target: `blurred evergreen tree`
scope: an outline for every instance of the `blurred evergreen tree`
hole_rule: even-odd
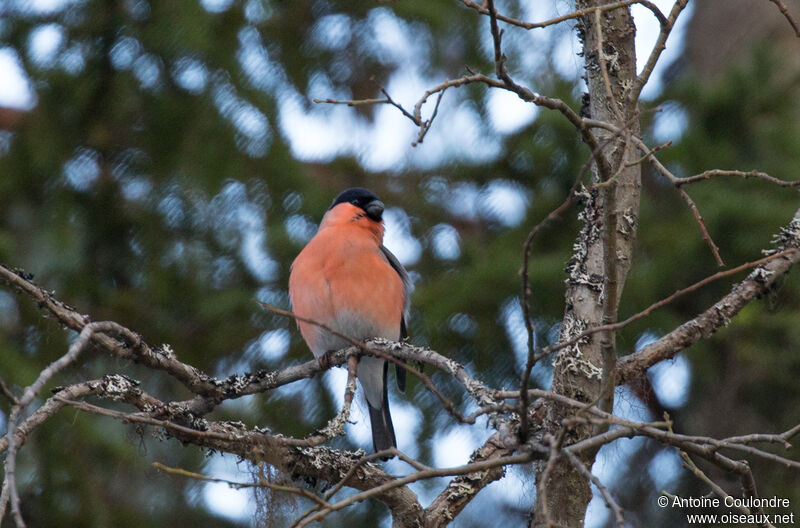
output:
[[[490,72],[488,22],[460,5],[413,0],[382,5],[366,2],[179,1],[175,2],[64,0],[45,10],[14,0],[0,10],[0,47],[17,55],[36,95],[35,105],[0,133],[0,261],[36,274],[36,281],[96,320],[115,320],[141,333],[149,343],[170,343],[181,359],[217,375],[287,365],[310,357],[291,322],[261,311],[254,297],[285,306],[288,267],[338,190],[355,185],[370,187],[409,224],[405,241],[422,249],[407,262],[418,284],[413,299],[412,338],[462,362],[493,386],[512,386],[518,375],[522,322],[517,318],[522,244],[530,227],[561,202],[588,154],[561,115],[540,111],[532,122],[508,133],[493,128],[484,87],[449,90],[429,138],[397,167],[375,171],[366,154],[348,150],[303,157],[292,142],[292,104],[318,117],[335,113],[333,107],[312,108],[313,97],[372,98],[410,72],[427,82],[460,75],[465,67]],[[234,526],[208,510],[199,484],[172,479],[149,469],[151,460],[195,470],[204,466],[204,453],[139,434],[129,426],[68,411],[38,430],[22,453],[21,487],[29,526]],[[798,284],[792,277],[776,296],[776,313],[763,302],[747,308],[728,329],[691,350],[692,387],[687,405],[673,411],[687,432],[731,433],[733,414],[757,431],[777,431],[800,421],[796,375]],[[764,49],[748,63],[714,84],[680,80],[663,95],[689,120],[684,134],[663,157],[686,175],[709,168],[758,169],[792,180],[800,157],[797,116],[784,111],[790,93],[797,94],[798,76],[777,75],[782,66]],[[629,314],[716,270],[714,262],[682,200],[655,175],[647,180],[637,254],[620,313]],[[752,259],[797,207],[797,193],[758,182],[730,179],[699,183],[689,189],[729,265]],[[40,316],[35,306],[7,290],[0,290],[0,377],[18,388],[31,382],[43,366],[63,353],[72,336]],[[297,435],[310,432],[335,411],[339,396],[313,380],[274,393],[223,405],[214,415]],[[577,227],[574,210],[536,242],[531,269],[537,340],[546,343],[563,312],[563,270]],[[580,88],[573,76],[561,73],[539,35],[509,31],[505,38],[515,78],[579,107]],[[621,332],[619,351],[629,353],[644,332],[663,333],[712,304],[729,286],[716,283]],[[163,399],[187,395],[164,377],[94,356],[56,382],[63,383],[123,370]],[[422,412],[416,446],[424,462],[433,460],[433,438],[454,425],[435,401],[412,381],[405,397]],[[625,509],[644,519],[662,519],[640,497],[657,492],[648,480],[626,474],[619,482],[638,482]],[[764,495],[779,494],[800,503],[798,483],[763,466]],[[345,514],[352,525],[371,526],[385,511],[367,503]],[[520,504],[493,494],[493,518],[519,520]],[[394,23],[416,44],[410,57],[385,42]],[[347,109],[354,126],[369,127],[387,107]],[[638,473],[658,450],[647,444],[629,470]],[[463,526],[482,525],[478,500],[464,513]],[[542,366],[535,379],[547,385],[548,366]],[[469,115],[473,134],[454,115]],[[356,447],[353,438],[343,438],[336,446]],[[653,396],[638,405],[660,408]],[[53,51],[42,52],[43,42],[57,42]],[[331,516],[326,524],[336,527],[343,517]],[[443,142],[437,133],[464,145]]]

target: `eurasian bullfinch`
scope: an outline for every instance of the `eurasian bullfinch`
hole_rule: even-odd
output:
[[[384,205],[372,192],[362,188],[351,188],[338,195],[324,216],[317,232],[292,263],[289,281],[289,293],[294,314],[322,324],[350,338],[361,341],[376,337],[397,341],[405,337],[411,282],[406,271],[396,258],[383,244],[384,227],[382,220]],[[370,418],[374,450],[380,451],[397,445],[389,408],[386,359],[364,356],[358,365],[357,376],[366,398]],[[313,324],[298,321],[300,332],[314,355],[319,358],[328,352],[347,347],[350,343]],[[404,391],[405,370],[397,368],[398,386]]]

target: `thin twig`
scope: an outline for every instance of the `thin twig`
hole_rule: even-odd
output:
[[[680,187],[676,187],[679,193],[689,206],[701,231],[701,236],[707,243],[719,267],[724,267],[725,264],[720,255],[718,247],[709,234],[703,218],[700,213],[696,205],[689,195]]]
[[[0,527],[8,504],[10,503],[11,512],[17,528],[25,528],[25,523],[21,513],[20,500],[16,485],[16,457],[18,449],[16,430],[16,426],[22,406],[15,404],[10,413],[7,422],[7,437],[8,448],[4,465],[4,477],[0,494]]]
[[[430,118],[421,124],[420,129],[418,136],[417,141],[412,143],[412,146],[416,147],[417,145],[422,143],[426,134],[431,127],[435,118],[438,114],[439,107],[445,90],[444,89],[439,92],[432,114]]]
[[[666,18],[656,5],[648,0],[623,0],[619,1],[579,10],[541,22],[535,23],[526,22],[500,14],[496,14],[497,19],[508,24],[529,30],[539,28],[543,28],[588,15],[594,12],[602,12],[629,6],[633,4],[640,4],[651,10],[662,25],[666,22]],[[470,0],[459,0],[461,3],[483,15],[490,15],[490,11],[484,6]]]
[[[616,524],[618,528],[624,528],[626,526],[623,515],[623,510],[620,505],[616,502],[610,492],[595,475],[592,474],[580,460],[577,456],[570,452],[565,450],[562,453],[583,476],[594,484],[600,492],[606,505],[611,509],[614,515]]]
[[[358,355],[355,353],[349,353],[347,357],[347,366],[348,374],[343,401],[343,408],[335,417],[329,420],[327,425],[319,431],[303,439],[299,439],[285,438],[284,444],[300,447],[317,446],[334,437],[344,434],[344,426],[349,420],[351,407],[356,387],[356,383],[358,360]]]
[[[18,405],[19,401],[15,394],[11,391],[5,382],[1,377],[0,379],[0,394],[7,398],[12,405]]]
[[[353,464],[341,479],[328,491],[324,494],[324,500],[328,501],[349,482],[359,468],[365,464],[374,461],[393,457],[397,457],[412,466],[418,471],[429,471],[434,469],[410,457],[396,448],[392,447],[362,457]],[[300,525],[308,517],[321,509],[319,505],[310,509],[304,513],[293,522],[290,528],[294,528]]]
[[[404,116],[410,119],[415,122],[418,126],[421,125],[421,120],[415,120],[415,117],[405,110],[405,108],[393,100],[385,88],[381,85],[376,82],[373,76],[371,80],[377,84],[380,90],[384,95],[388,103],[393,106],[400,110]]]
[[[800,37],[800,25],[794,18],[789,11],[785,4],[780,0],[768,0],[775,4],[789,23],[794,31],[797,37]]]
[[[69,348],[67,353],[43,369],[35,381],[24,389],[21,396],[14,405],[9,416],[6,436],[8,448],[5,463],[5,475],[0,493],[0,526],[2,521],[6,507],[6,501],[10,501],[11,509],[16,525],[20,528],[24,528],[25,524],[21,514],[20,499],[17,490],[15,477],[16,459],[19,447],[17,440],[17,421],[34,398],[47,382],[60,371],[75,361],[93,339],[96,333],[113,333],[119,335],[123,335],[131,341],[134,348],[138,348],[140,342],[134,334],[115,322],[98,322],[86,324],[78,337]]]
[[[391,489],[422,480],[436,477],[460,475],[502,466],[525,464],[537,457],[537,453],[528,453],[524,454],[513,455],[496,459],[481,461],[450,468],[434,469],[416,472],[404,477],[391,480],[374,488],[350,496],[308,517],[296,525],[301,528],[322,519],[331,512],[340,510],[353,504],[362,501]]]
[[[719,250],[708,232],[706,225],[696,205],[689,195],[682,189],[682,185],[708,179],[714,176],[736,176],[746,178],[757,178],[784,187],[795,187],[800,186],[800,181],[785,181],[772,177],[765,173],[757,171],[741,171],[710,170],[694,176],[682,178],[677,177],[670,171],[653,155],[659,148],[650,149],[640,138],[632,136],[632,140],[644,154],[643,159],[649,159],[658,172],[667,178],[676,188],[683,199],[689,207],[701,231],[702,236],[709,246],[719,267],[724,267],[724,262],[719,254]],[[588,126],[604,128],[612,131],[619,132],[619,128],[607,123],[594,120],[585,120]]]
[[[685,8],[689,0],[676,0],[669,15],[666,20],[660,19],[661,24],[659,36],[641,72],[635,79],[627,100],[632,104],[638,101],[642,90],[647,83],[662,53],[666,47],[666,42],[673,29],[676,22],[681,13]]]
[[[548,434],[546,438],[549,446],[549,453],[547,463],[541,475],[540,480],[541,484],[537,487],[537,491],[540,495],[538,502],[542,508],[539,513],[544,518],[548,527],[553,526],[548,505],[547,496],[551,472],[553,471],[560,456],[567,429],[566,423],[562,423],[558,433],[555,438]]]
[[[677,176],[664,166],[654,154],[659,150],[658,146],[652,149],[640,138],[634,135],[632,140],[643,154],[645,158],[650,160],[656,170],[670,181],[674,186],[680,186],[703,180],[707,180],[715,176],[728,176],[741,177],[745,179],[754,178],[769,182],[782,187],[800,187],[800,180],[792,181],[784,181],[760,171],[746,171],[711,169],[699,174],[682,178]],[[583,118],[583,125],[590,128],[600,128],[621,134],[621,129],[613,124],[599,120]]]
[[[559,217],[576,201],[575,193],[589,164],[588,162],[583,167],[564,201],[535,226],[530,231],[523,247],[523,263],[521,271],[522,289],[521,302],[524,322],[527,334],[527,357],[526,364],[522,373],[520,383],[520,391],[522,395],[519,408],[520,424],[519,435],[523,443],[527,440],[528,430],[528,415],[527,411],[529,404],[527,397],[527,389],[530,382],[530,376],[535,363],[535,342],[534,337],[535,329],[531,319],[530,308],[529,261],[533,242],[538,233],[548,224]]]
[[[389,104],[398,107],[398,106],[394,101],[389,98],[383,99],[377,99],[345,100],[334,99],[330,98],[320,99],[314,98],[311,102],[318,104],[335,104],[344,105],[352,107],[381,104]],[[403,111],[405,116],[405,112],[400,106],[399,108]]]
[[[168,420],[162,420],[153,418],[144,414],[136,413],[126,413],[105,408],[81,401],[68,400],[55,395],[54,399],[64,404],[78,409],[85,412],[109,417],[117,419],[125,423],[140,423],[160,427],[187,435],[198,437],[228,441],[234,439],[233,434],[223,434],[210,431],[206,431],[195,429],[177,424]]]
[[[760,266],[774,260],[795,254],[800,253],[797,248],[790,248],[758,260],[746,263],[731,269],[718,272],[674,293],[620,322],[589,328],[581,332],[570,339],[544,348],[537,356],[537,361],[542,358],[557,351],[574,344],[585,337],[598,332],[613,330],[615,331],[625,327],[632,323],[649,315],[655,310],[672,302],[676,299],[686,294],[694,291],[709,283],[745,270]]]
[[[679,450],[680,455],[683,461],[683,467],[690,471],[694,476],[709,486],[712,492],[724,500],[730,498],[730,495],[723,489],[706,475],[693,461],[686,452]],[[738,507],[740,511],[746,515],[750,515],[750,509],[740,504]]]
[[[741,177],[745,179],[754,178],[769,182],[782,187],[796,188],[800,186],[800,180],[790,181],[781,180],[763,172],[759,171],[743,171],[712,169],[696,175],[681,178],[673,176],[672,180],[675,185],[679,187],[686,184],[694,183],[698,181],[708,180],[716,176],[724,176]],[[655,152],[654,148],[651,152]]]
[[[239,482],[208,476],[180,468],[174,468],[163,464],[159,462],[153,462],[152,466],[166,473],[196,480],[215,483],[223,483],[234,489],[259,488],[267,488],[271,490],[284,492],[294,494],[312,501],[323,507],[331,506],[328,502],[305,489],[289,486],[279,485],[265,481],[255,482]]]

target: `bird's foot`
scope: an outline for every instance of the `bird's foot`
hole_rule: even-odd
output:
[[[335,352],[334,350],[328,350],[321,354],[317,359],[320,368],[325,370],[330,369],[333,363],[333,359]]]

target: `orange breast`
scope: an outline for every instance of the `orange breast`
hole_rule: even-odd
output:
[[[292,266],[289,287],[293,310],[296,314],[322,323],[356,340],[380,337],[399,340],[405,293],[401,278],[382,255],[375,233],[354,222],[338,225],[325,225],[296,258]],[[299,322],[301,333],[315,355],[347,346],[347,342],[311,324]]]

